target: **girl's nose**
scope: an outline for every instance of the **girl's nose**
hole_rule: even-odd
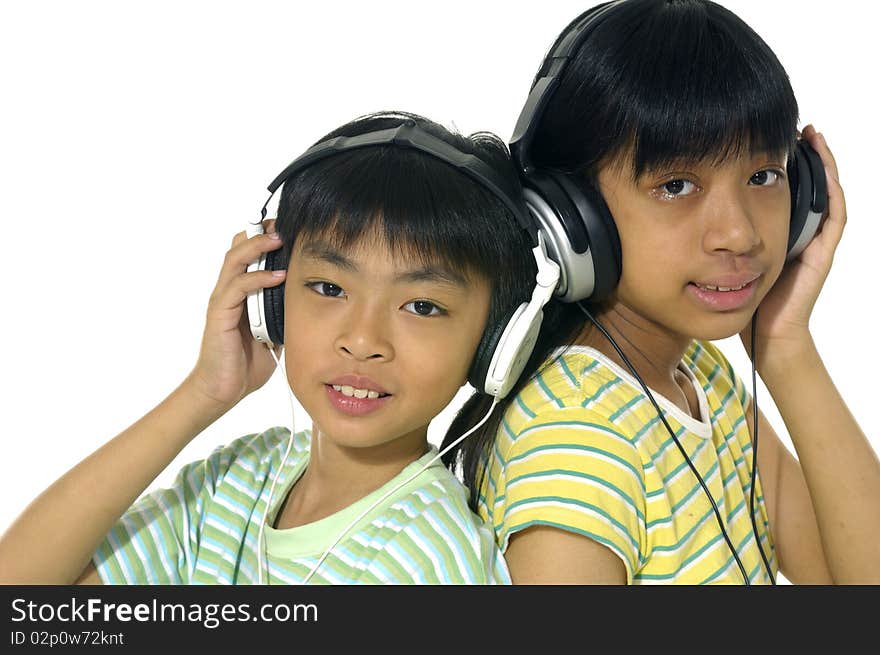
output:
[[[344,356],[360,361],[373,360],[388,360],[393,358],[394,352],[390,337],[387,319],[379,316],[379,312],[366,310],[351,313],[348,318],[349,322],[336,339],[335,346],[338,352]]]

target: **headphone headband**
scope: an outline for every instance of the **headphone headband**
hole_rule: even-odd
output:
[[[462,152],[439,138],[419,128],[414,121],[408,120],[399,126],[349,137],[343,136],[331,138],[310,148],[285,168],[268,186],[270,194],[274,194],[287,179],[316,162],[330,156],[364,147],[390,145],[410,148],[423,152],[452,166],[484,186],[503,202],[530,236],[533,246],[538,244],[538,229],[526,206],[521,193],[502,176],[496,174],[494,170],[477,156]],[[263,207],[261,214],[264,219],[270,195]]]
[[[499,397],[506,395],[515,384],[530,356],[538,336],[543,317],[543,308],[553,295],[559,281],[560,267],[547,256],[545,242],[520,190],[514,181],[509,183],[488,164],[474,155],[464,153],[437,137],[419,128],[413,120],[407,120],[400,126],[349,137],[337,137],[326,140],[309,149],[285,168],[268,187],[270,195],[261,211],[263,219],[270,200],[285,181],[308,166],[328,156],[362,147],[392,145],[412,148],[432,156],[452,166],[481,184],[501,200],[532,239],[532,250],[537,266],[535,285],[530,298],[497,324],[486,326],[468,372],[468,379],[480,392]],[[284,343],[284,283],[278,286],[262,288],[248,295],[247,308],[251,331],[257,341],[278,346]],[[278,251],[270,251],[248,266],[248,271],[273,270],[283,265]],[[248,235],[262,232],[262,222],[248,227]]]
[[[592,31],[611,10],[624,0],[615,0],[594,7],[587,11],[576,24],[569,28],[566,34],[547,55],[538,74],[538,78],[533,86],[515,125],[509,145],[514,160],[523,172],[528,172],[533,168],[529,153],[535,130],[548,99],[558,84],[568,62]]]

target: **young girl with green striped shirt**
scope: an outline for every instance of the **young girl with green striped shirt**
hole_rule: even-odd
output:
[[[522,197],[504,142],[484,132],[465,138],[413,114],[390,113],[364,117],[336,129],[306,153],[282,184],[277,221],[266,221],[264,233],[235,235],[210,299],[199,359],[191,373],[161,404],[64,475],[31,504],[0,540],[0,580],[9,583],[238,584],[489,584],[510,582],[491,532],[468,508],[466,490],[444,466],[427,438],[428,426],[467,380],[476,354],[503,318],[529,298],[536,267],[527,234],[510,208]],[[286,381],[312,420],[312,428],[294,433],[279,427],[245,436],[182,468],[172,486],[138,497],[190,440],[270,378],[283,342]],[[263,289],[266,319],[275,351],[256,341],[250,331],[255,312],[245,299]],[[277,263],[256,271],[248,268],[263,255]]]

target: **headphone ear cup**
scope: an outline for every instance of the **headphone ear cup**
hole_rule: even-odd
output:
[[[507,326],[514,314],[510,314],[505,320],[486,327],[477,348],[468,376],[468,381],[479,393],[486,393],[486,384],[488,372],[496,349]]]
[[[284,344],[284,298],[285,282],[280,285],[263,289],[264,303],[264,311],[266,326],[270,340],[276,347]],[[269,271],[280,270],[285,267],[280,249],[267,252],[265,270]]]
[[[622,261],[619,235],[611,212],[598,189],[589,181],[581,177],[561,173],[554,176],[560,186],[566,193],[575,207],[587,233],[595,269],[595,282],[593,292],[586,298],[591,302],[597,302],[611,294],[618,284],[622,268]]]
[[[535,169],[529,173],[528,177],[524,180],[524,185],[535,190],[544,201],[552,213],[552,217],[558,224],[561,230],[552,230],[553,234],[562,234],[567,248],[578,254],[586,252],[590,245],[589,237],[586,227],[579,214],[578,209],[571,199],[569,194],[561,187],[552,172]]]
[[[563,302],[574,302],[585,299],[595,302],[607,297],[617,285],[621,270],[621,253],[618,233],[612,215],[600,193],[584,179],[567,174],[533,168],[523,180],[525,198],[532,215],[544,234],[548,252],[561,269],[559,290],[557,294]]]
[[[504,398],[516,384],[531,356],[540,334],[546,304],[552,299],[560,281],[561,267],[549,257],[543,235],[539,232],[536,236],[536,245],[532,250],[536,265],[535,282],[527,302],[523,302],[503,321],[497,321],[487,325],[481,338],[468,374],[468,380],[479,392],[494,396],[498,399]]]
[[[818,231],[822,217],[827,207],[827,183],[821,158],[804,139],[798,139],[795,150],[787,167],[791,197],[791,212],[787,256],[787,261],[797,257],[806,247]]]
[[[500,399],[505,397],[515,385],[531,355],[538,338],[543,318],[543,305],[550,297],[549,292],[543,301],[534,297],[530,303],[522,303],[504,323],[495,326],[481,343],[472,370],[471,384],[479,391]]]

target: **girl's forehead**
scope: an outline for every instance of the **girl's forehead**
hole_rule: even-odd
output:
[[[400,264],[427,263],[442,259],[429,252],[424,252],[413,244],[401,241],[391,242],[382,231],[371,229],[353,237],[344,237],[331,230],[325,230],[319,233],[309,234],[300,233],[296,241],[295,250],[302,254],[315,255],[333,253],[352,259],[361,259],[377,255]]]
[[[679,171],[695,169],[716,169],[728,167],[746,167],[767,163],[787,164],[789,154],[787,150],[771,151],[764,149],[745,149],[734,151],[723,150],[703,156],[697,156],[687,153],[671,153],[667,155],[655,157],[652,161],[647,162],[642,170],[637,170],[634,149],[629,148],[610,157],[600,166],[600,170],[605,169],[611,172],[629,174],[634,181],[648,176],[665,173],[674,170]]]
[[[413,244],[402,242],[391,243],[382,233],[363,234],[355,240],[343,242],[332,235],[300,235],[294,249],[295,256],[323,262],[354,272],[369,266],[373,268],[380,267],[412,281],[435,281],[467,288],[484,276],[473,271],[461,261],[419,248]]]

